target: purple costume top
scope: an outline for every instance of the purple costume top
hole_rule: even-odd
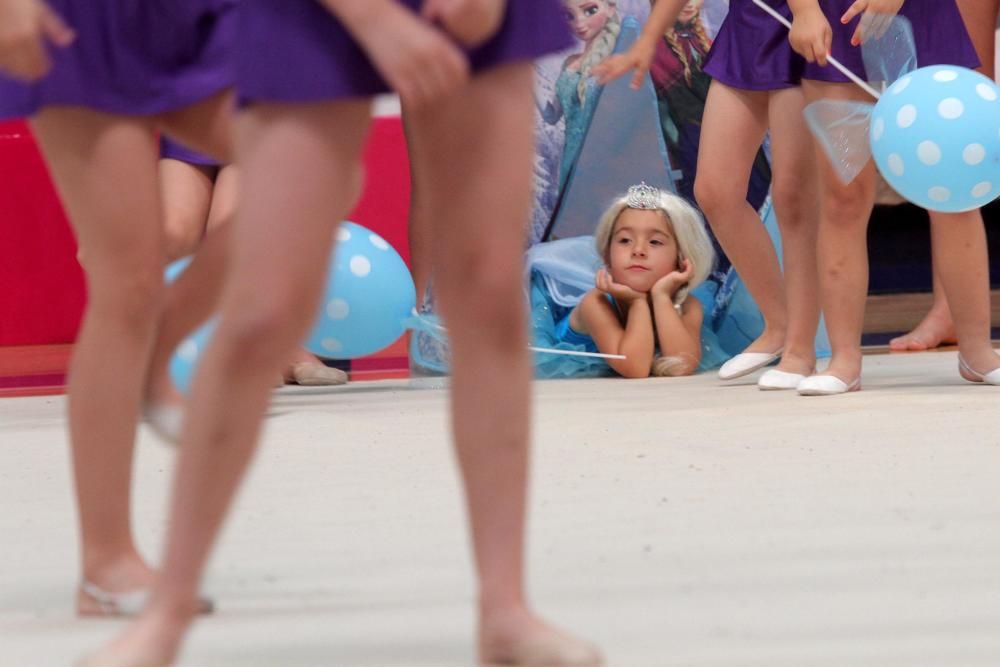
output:
[[[803,79],[832,82],[848,82],[847,78],[831,66],[824,67],[808,63],[793,51],[788,41],[788,30],[750,0],[731,0],[729,10],[706,60],[705,69],[713,78],[733,88],[749,90],[775,90],[799,85]],[[909,19],[913,29],[919,67],[943,63],[975,68],[979,62],[954,0],[907,0],[898,14]],[[865,78],[861,49],[850,44],[850,40],[860,20],[858,16],[847,25],[841,24],[840,17],[851,5],[853,0],[820,0],[819,4],[833,30],[832,55],[857,75]],[[786,0],[766,0],[768,4],[791,20],[791,13]]]
[[[238,11],[239,21],[237,56],[238,91],[242,104],[257,101],[309,102],[373,96],[390,91],[389,87],[345,27],[316,0],[241,0]],[[473,71],[479,71],[507,63],[532,59],[570,47],[574,44],[559,0],[508,0],[505,20],[497,34],[483,45],[467,52]],[[414,11],[418,11],[424,0],[396,0]]]
[[[236,0],[49,0],[49,4],[76,33],[76,40],[66,48],[50,48],[53,65],[51,72],[39,82],[27,84],[0,75],[0,118],[28,117],[45,106],[76,106],[121,115],[150,115],[183,108],[231,87],[235,81],[231,55],[236,19]]]

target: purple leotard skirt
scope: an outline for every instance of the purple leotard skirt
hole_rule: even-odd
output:
[[[210,157],[192,150],[173,140],[164,134],[160,134],[160,154],[161,158],[168,158],[194,165],[206,167],[217,167],[221,164],[216,160]]]
[[[50,5],[76,33],[76,41],[65,49],[50,48],[54,68],[42,81],[25,84],[0,75],[0,118],[28,117],[45,106],[78,106],[114,114],[135,115],[156,114],[185,107],[231,87],[235,77],[232,48],[236,25],[236,0],[49,0]]]
[[[706,60],[705,69],[713,78],[731,87],[749,90],[772,90],[799,85],[803,79],[832,82],[848,82],[847,78],[831,66],[824,67],[808,63],[790,49],[788,30],[750,0],[731,0],[729,13],[723,23]],[[920,67],[943,63],[975,68],[979,62],[954,0],[906,0],[899,14],[911,20]],[[846,25],[840,24],[840,16],[852,5],[852,0],[820,0],[820,5],[833,30],[832,55],[857,75],[866,78],[861,49],[849,44],[860,17]],[[786,0],[766,0],[769,4],[787,18],[792,18]]]
[[[238,12],[237,85],[241,102],[268,101],[302,102],[364,97],[389,92],[389,87],[345,27],[316,0],[241,0]],[[473,71],[480,71],[502,64],[533,59],[574,45],[560,0],[508,0],[506,17],[500,31],[487,43],[468,52]],[[418,12],[423,0],[397,0],[414,11]]]

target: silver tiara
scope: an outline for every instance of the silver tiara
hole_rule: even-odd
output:
[[[637,185],[630,186],[627,191],[626,200],[627,207],[634,209],[655,210],[660,208],[661,192],[653,186],[647,185],[644,181]]]

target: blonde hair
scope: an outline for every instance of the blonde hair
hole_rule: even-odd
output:
[[[716,258],[714,249],[701,215],[696,208],[678,195],[660,190],[656,209],[666,218],[671,228],[678,247],[678,268],[683,259],[689,259],[693,266],[693,273],[688,283],[680,288],[674,296],[674,305],[679,307],[685,302],[692,290],[706,280],[713,270]],[[595,248],[605,264],[609,264],[611,242],[616,222],[623,211],[629,208],[626,197],[620,197],[613,202],[600,219],[594,233]],[[653,359],[651,374],[655,376],[666,376],[684,374],[692,360],[658,356]]]
[[[591,69],[602,62],[613,53],[621,28],[621,21],[617,9],[617,0],[601,0],[609,9],[609,17],[603,28],[593,40],[587,44],[580,58],[578,69],[581,75],[577,88],[577,93],[581,106],[586,102],[587,82]]]

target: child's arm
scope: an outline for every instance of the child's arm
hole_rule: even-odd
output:
[[[591,336],[600,352],[607,354],[623,354],[627,359],[611,359],[607,362],[618,373],[627,378],[644,378],[649,376],[654,352],[653,322],[650,308],[644,295],[612,282],[602,271],[598,275],[598,289],[589,291],[573,314],[579,320],[575,323],[571,315],[571,324],[578,325],[578,330]],[[611,293],[625,309],[626,323],[623,327],[613,307],[605,297],[605,293]]]
[[[859,14],[864,13],[851,39],[851,44],[857,46],[872,37],[879,38],[883,36],[890,26],[892,19],[900,10],[905,0],[856,0],[841,17],[841,23],[846,24]]]
[[[670,273],[656,282],[650,293],[650,297],[661,356],[674,358],[680,361],[670,375],[690,375],[697,369],[701,356],[701,327],[703,316],[703,310],[698,299],[689,298],[684,302],[681,314],[674,306],[674,298],[678,290],[690,280],[694,270],[694,265],[688,258],[681,261],[681,269]]]
[[[792,27],[789,36],[789,40],[792,48],[809,62],[818,62],[821,66],[826,66],[832,43],[832,30],[825,16],[820,8],[818,0],[787,0],[793,15]]]
[[[506,0],[425,0],[421,12],[424,17],[432,22],[438,22],[455,38],[468,48],[479,46],[496,34],[503,22],[507,4]]]
[[[652,305],[661,356],[676,359],[678,363],[671,368],[670,375],[675,376],[691,375],[696,371],[701,360],[701,329],[703,318],[703,308],[697,298],[688,298],[683,305],[682,312],[678,314],[671,299],[663,295],[653,294]]]
[[[630,70],[634,70],[630,86],[636,90],[640,88],[655,56],[656,45],[670,27],[674,25],[687,0],[658,0],[653,6],[640,35],[625,54],[612,55],[592,70],[599,84],[603,85],[621,76]]]
[[[15,78],[26,81],[35,81],[47,74],[52,64],[47,52],[47,43],[62,47],[68,46],[75,39],[75,34],[49,6],[40,0],[0,0],[0,70]]]
[[[322,4],[338,18],[364,49],[378,70],[407,106],[418,108],[450,94],[469,80],[469,61],[451,39],[395,0],[321,0]]]

